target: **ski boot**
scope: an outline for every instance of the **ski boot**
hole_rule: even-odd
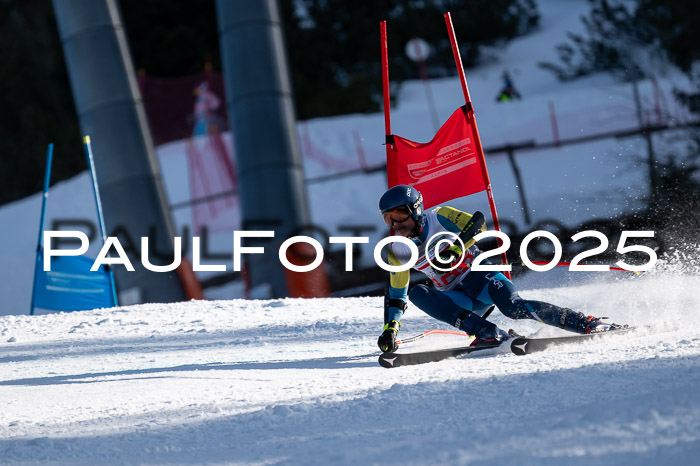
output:
[[[508,333],[494,326],[493,328],[484,329],[476,335],[474,339],[470,345],[471,347],[494,346],[504,342],[509,339],[513,337]]]
[[[609,317],[600,317],[588,316],[585,320],[585,334],[593,334],[606,332],[618,330],[623,329],[629,327],[626,325],[622,325],[611,323],[602,322],[603,319],[607,319]]]

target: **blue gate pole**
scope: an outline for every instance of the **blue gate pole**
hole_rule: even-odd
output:
[[[40,265],[42,261],[43,251],[43,234],[45,219],[45,215],[49,189],[54,145],[50,143],[47,149],[47,159],[45,172],[40,223],[38,239],[37,254],[36,258],[31,302],[30,315],[34,315],[34,298],[36,290],[37,274],[42,271],[40,269]]]
[[[95,171],[93,155],[91,145],[90,137],[86,135],[83,139],[83,144],[91,177],[93,192],[97,210],[100,233],[104,245],[107,239],[100,196]],[[112,294],[112,305],[117,306],[118,304],[115,284],[113,272],[109,264],[105,265],[105,266],[110,282]]]

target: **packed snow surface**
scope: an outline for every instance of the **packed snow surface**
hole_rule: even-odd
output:
[[[663,269],[663,265],[642,276],[609,272],[601,282],[574,287],[525,291],[524,297],[553,302],[636,326],[634,331],[585,344],[572,344],[521,358],[510,354],[460,358],[419,366],[385,369],[377,365],[376,339],[382,327],[382,299],[373,298],[195,301],[46,315],[0,316],[0,464],[384,464],[388,462],[402,464],[692,464],[700,453],[700,307],[698,275]],[[527,335],[549,336],[562,332],[531,321],[512,321],[495,312],[494,322]],[[436,322],[415,308],[408,309],[400,335],[409,336],[436,327]],[[404,351],[468,344],[467,337],[438,335],[425,338]]]

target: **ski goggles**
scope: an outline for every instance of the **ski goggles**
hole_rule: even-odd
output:
[[[397,209],[392,209],[383,213],[382,216],[385,223],[388,227],[392,227],[397,224],[401,224],[407,221],[411,216],[411,215],[406,208],[395,208]]]

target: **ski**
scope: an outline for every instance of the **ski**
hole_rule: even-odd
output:
[[[471,346],[437,350],[409,353],[398,353],[384,352],[379,357],[379,364],[383,367],[390,368],[436,362],[482,350],[498,348],[501,343],[485,346],[479,346],[473,347]]]
[[[625,327],[618,329],[605,332],[586,334],[576,334],[568,336],[545,338],[536,338],[518,337],[510,341],[510,349],[514,354],[522,356],[542,351],[550,347],[555,346],[580,342],[584,342],[594,340],[607,335],[619,334],[629,332],[634,327]]]
[[[515,355],[526,355],[538,352],[554,346],[595,340],[605,335],[626,333],[634,327],[624,327],[618,330],[589,334],[577,334],[569,336],[545,338],[537,338],[517,337],[504,342],[485,346],[470,346],[410,353],[397,353],[385,352],[380,355],[378,361],[381,366],[387,368],[415,365],[439,361],[464,355],[482,350],[497,349],[504,345]]]

